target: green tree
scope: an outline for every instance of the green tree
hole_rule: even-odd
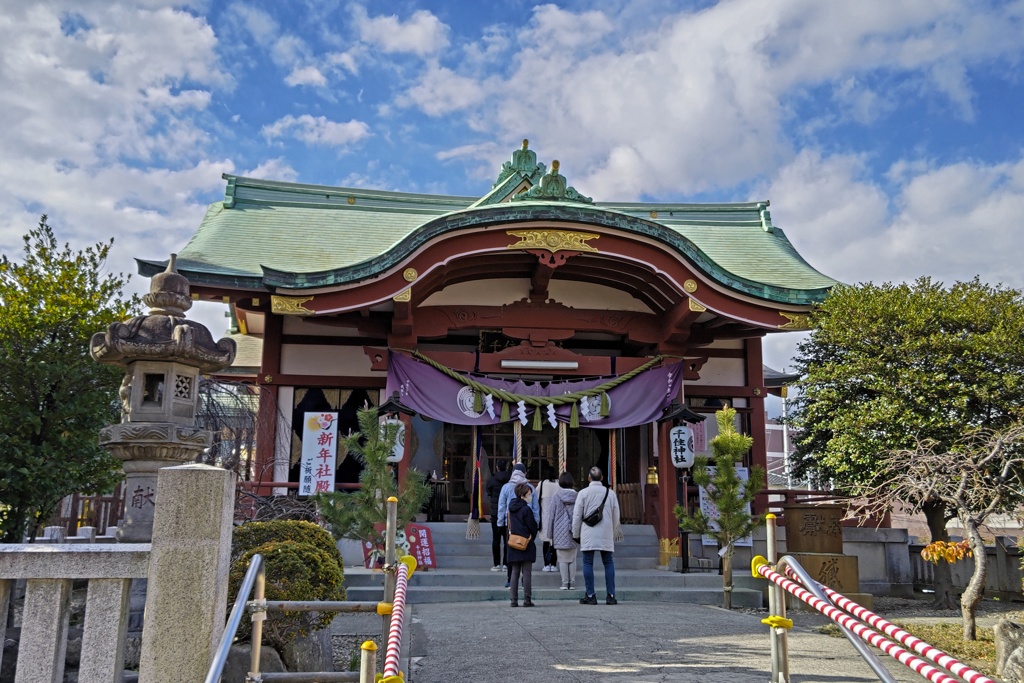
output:
[[[712,536],[724,551],[722,556],[723,592],[723,608],[732,609],[732,559],[735,542],[748,536],[765,522],[763,516],[753,517],[750,512],[750,505],[757,493],[764,488],[766,475],[762,467],[751,467],[747,482],[740,479],[735,468],[751,448],[754,439],[738,432],[735,427],[736,410],[727,405],[715,414],[719,434],[710,442],[714,456],[714,472],[709,468],[710,460],[706,458],[697,458],[694,463],[692,476],[695,483],[705,489],[710,500],[716,507],[719,516],[712,518],[699,509],[691,514],[682,506],[677,505],[674,511],[681,528],[692,533]]]
[[[391,423],[379,424],[377,408],[363,408],[357,413],[360,431],[350,435],[343,442],[350,457],[357,457],[364,466],[360,476],[361,489],[351,492],[343,491],[317,494],[315,498],[324,520],[328,522],[335,538],[353,538],[372,543],[374,548],[383,547],[384,536],[380,525],[386,525],[386,500],[393,496],[397,498],[397,529],[402,530],[419,513],[430,492],[423,473],[410,469],[401,491],[386,458],[393,452],[398,432],[397,426]]]
[[[5,509],[0,521],[0,540],[6,543],[20,542],[39,520],[52,513],[61,497],[77,492],[101,492],[110,489],[121,477],[120,463],[98,444],[98,429],[118,420],[117,391],[121,370],[93,362],[89,356],[90,335],[126,318],[139,308],[137,296],[125,297],[126,276],[104,273],[104,264],[114,240],[74,252],[67,244],[59,245],[44,214],[37,227],[24,236],[24,262],[16,263],[6,254],[0,256],[0,508]]]
[[[800,346],[795,368],[801,374],[791,422],[798,430],[794,463],[797,475],[811,475],[842,492],[853,493],[864,487],[885,488],[886,480],[881,462],[886,453],[913,449],[925,441],[938,451],[951,451],[964,434],[975,428],[1001,428],[1012,422],[1024,409],[1024,302],[1018,290],[983,285],[977,278],[947,287],[926,277],[909,284],[837,286],[811,315],[812,333]],[[928,522],[932,541],[947,541],[946,522],[956,514],[939,496],[931,496],[919,505]],[[937,567],[937,604],[952,608],[954,601],[947,565]]]

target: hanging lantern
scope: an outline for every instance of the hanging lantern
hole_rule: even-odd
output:
[[[693,465],[694,459],[693,436],[689,427],[683,426],[672,427],[669,433],[669,446],[673,464],[676,468],[683,469],[688,469]]]

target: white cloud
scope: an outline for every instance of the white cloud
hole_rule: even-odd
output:
[[[781,227],[800,253],[813,265],[827,275],[846,282],[865,279],[864,263],[851,260],[845,250],[867,238],[883,233],[890,218],[889,197],[868,175],[863,156],[839,155],[824,158],[818,150],[804,150],[776,172],[769,186],[763,191],[759,190],[756,199],[770,199],[773,223]]]
[[[295,182],[298,178],[298,171],[292,167],[284,157],[276,157],[262,162],[253,168],[242,171],[242,176],[268,180],[274,180],[288,182]]]
[[[459,75],[447,68],[434,65],[428,68],[417,85],[410,89],[407,94],[399,99],[399,105],[414,105],[430,116],[439,116],[478,105],[486,99],[490,87],[488,83]]]
[[[195,230],[208,202],[222,186],[219,174],[233,170],[231,161],[204,156],[210,137],[203,119],[214,94],[232,86],[232,79],[218,61],[216,36],[206,20],[182,9],[186,3],[150,1],[145,3],[93,2],[13,3],[0,20],[0,147],[0,249],[20,259],[20,237],[46,212],[59,238],[78,248],[116,235],[115,245],[108,264],[112,271],[135,272],[133,257],[160,258],[180,247]],[[133,287],[144,290],[144,283],[135,278]]]
[[[1019,269],[1019,254],[1024,252],[1024,235],[1012,228],[1024,210],[1024,159],[991,165],[967,161],[932,167],[919,162],[897,162],[888,177],[898,183],[891,201],[878,183],[866,178],[859,157],[821,157],[817,152],[804,152],[780,172],[767,191],[773,202],[773,222],[782,227],[799,252],[820,271],[848,283],[871,281],[911,281],[925,274],[945,281],[968,280],[977,275],[990,282],[1024,288],[1024,276]]]
[[[260,9],[238,2],[231,4],[225,14],[228,19],[236,21],[260,44],[266,47],[271,46],[280,29],[275,19],[266,12]]]
[[[308,114],[298,116],[288,115],[261,129],[261,133],[269,140],[290,136],[302,141],[310,145],[345,146],[358,141],[370,135],[369,126],[364,122],[353,119],[348,122],[333,122],[322,116],[314,117]]]
[[[292,87],[303,85],[315,86],[319,87],[327,84],[327,80],[323,73],[315,66],[308,66],[304,67],[296,67],[285,79],[285,84]]]
[[[1024,159],[1012,162],[990,165],[966,161],[932,169],[909,178],[901,188],[897,200],[898,211],[884,233],[864,242],[850,255],[864,262],[865,272],[871,273],[883,269],[894,278],[908,280],[927,273],[947,281],[969,279],[977,275],[990,282],[1024,288],[1024,276],[1020,268],[1020,254],[1024,252],[1024,235],[1014,228],[1024,211]],[[871,269],[872,260],[879,264]]]
[[[934,167],[919,161],[902,161],[894,164],[886,180],[897,184],[892,201],[879,185],[865,176],[860,157],[823,157],[817,152],[807,151],[781,170],[766,192],[773,201],[772,222],[782,227],[801,255],[822,272],[850,284],[865,282],[910,282],[925,274],[948,284],[979,276],[985,282],[1024,289],[1019,255],[1024,252],[1024,234],[1014,228],[1024,212],[1024,157],[1007,163],[987,164],[967,161]],[[801,335],[770,335],[765,342],[765,362],[778,368],[789,364]]]
[[[448,45],[448,27],[429,11],[417,9],[405,23],[395,15],[369,17],[362,5],[351,8],[357,30],[362,41],[378,48],[385,53],[411,53],[422,57],[436,54]]]
[[[855,3],[822,3],[815,0],[738,0],[669,15],[638,30],[622,24],[624,14],[596,11],[571,12],[550,4],[536,7],[529,25],[510,32],[512,63],[500,73],[480,74],[480,57],[463,64],[431,65],[395,100],[398,105],[414,105],[432,117],[460,114],[469,126],[493,139],[514,140],[528,136],[542,155],[567,162],[567,178],[579,190],[598,199],[633,199],[645,196],[693,194],[769,177],[800,152],[793,135],[798,103],[833,92],[833,108],[810,125],[800,122],[812,145],[839,123],[877,123],[906,104],[906,99],[945,101],[960,119],[971,119],[975,97],[970,75],[973,68],[991,68],[1020,59],[1022,19],[1018,8],[1000,3],[981,11],[969,4],[951,1],[877,0]]]
[[[479,41],[472,42],[463,47],[467,63],[473,67],[480,68],[490,65],[507,53],[512,44],[507,28],[502,26],[489,26],[484,28],[483,33]]]

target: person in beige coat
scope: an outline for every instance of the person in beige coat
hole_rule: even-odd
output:
[[[588,474],[589,485],[578,494],[573,513],[572,529],[574,538],[579,539],[583,558],[582,564],[586,593],[579,603],[593,605],[597,604],[594,582],[593,564],[595,551],[600,551],[604,568],[606,587],[606,604],[613,605],[618,603],[615,593],[614,542],[622,539],[620,520],[620,509],[615,492],[603,484],[603,473],[598,467],[592,467]],[[599,509],[602,511],[600,522],[591,526],[582,521]]]
[[[541,526],[538,538],[543,542],[542,548],[543,572],[558,572],[555,548],[552,542],[552,533],[550,523],[547,519],[548,515],[548,510],[552,507],[555,495],[559,489],[554,468],[545,463],[542,467],[542,478],[536,488],[536,494],[538,498],[541,517]]]

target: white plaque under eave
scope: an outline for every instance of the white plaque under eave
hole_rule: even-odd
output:
[[[304,412],[301,467],[299,479],[299,495],[310,495],[320,492],[334,492],[337,449],[337,430],[338,412],[308,412]]]

